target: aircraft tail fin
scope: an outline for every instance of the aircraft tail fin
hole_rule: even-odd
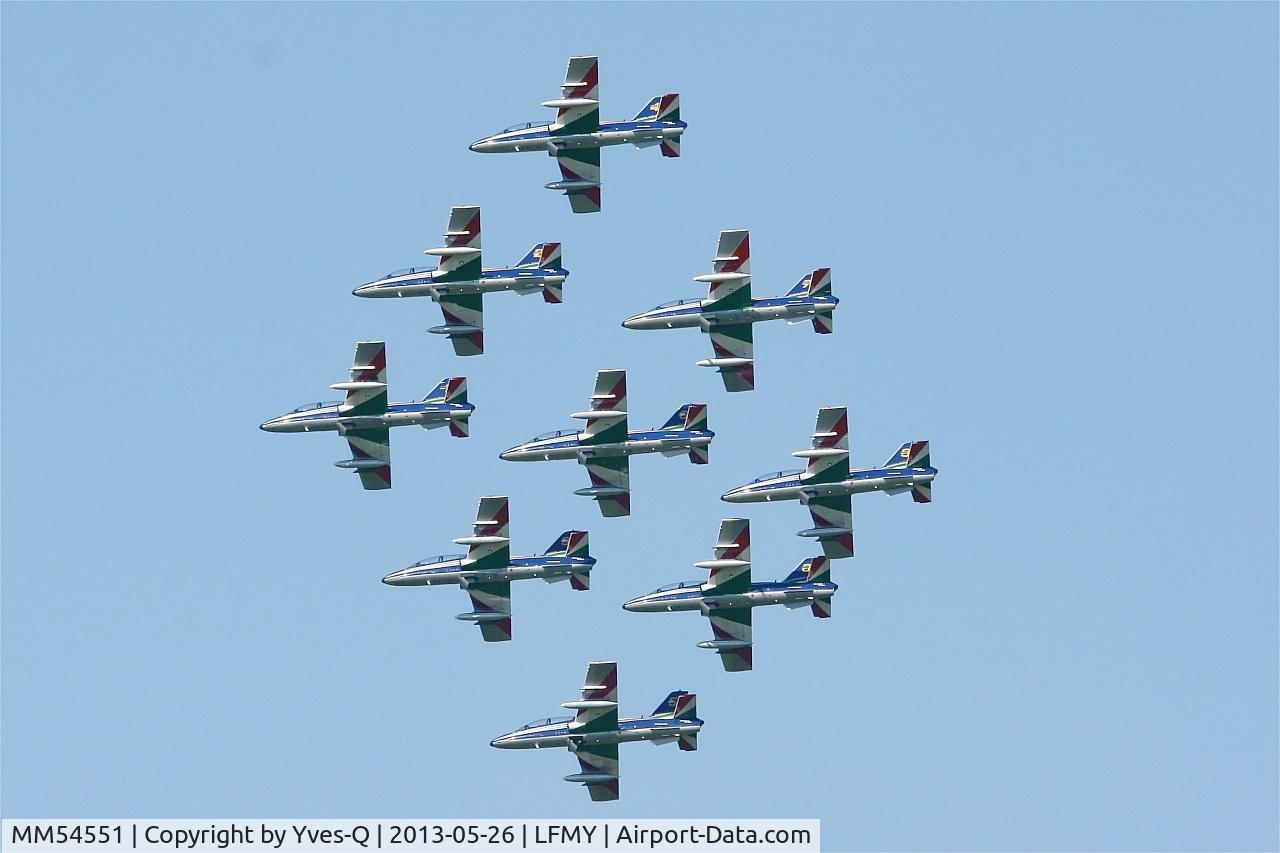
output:
[[[680,121],[679,93],[668,93],[651,99],[636,115],[632,121]]]
[[[829,582],[831,578],[829,558],[823,556],[805,558],[784,580],[785,583],[804,582]]]
[[[811,611],[814,617],[819,618],[830,618],[831,614],[831,598],[825,599],[815,599],[811,604]]]
[[[557,242],[547,242],[539,244],[532,249],[518,265],[519,268],[534,269],[532,268],[557,270],[561,268],[561,244]],[[559,304],[563,302],[563,282],[542,284],[542,295],[545,302],[553,304]]]
[[[674,412],[660,429],[706,430],[708,422],[707,408],[706,404],[698,403],[686,403]]]
[[[681,704],[681,700],[685,697],[696,698],[687,691],[679,690],[670,693],[655,709],[650,716],[657,717],[674,718],[677,709]]]
[[[884,464],[884,468],[921,468],[930,467],[930,443],[926,441],[915,441],[903,444]]]
[[[427,395],[423,398],[423,402],[446,403],[467,403],[467,381],[465,377],[450,377],[444,379]]]
[[[912,492],[913,500],[918,503],[928,503],[932,501],[932,483],[918,483],[912,485]]]
[[[538,268],[547,269],[559,268],[561,260],[561,244],[557,242],[544,242],[536,245],[526,254],[516,266],[517,268],[532,269]]]
[[[467,404],[467,381],[465,377],[450,377],[442,380],[421,402],[448,404]],[[464,413],[450,418],[449,425],[451,434],[455,437],[467,437],[469,433],[469,414]]]
[[[561,534],[543,554],[547,556],[589,557],[589,536],[586,531],[568,530]]]

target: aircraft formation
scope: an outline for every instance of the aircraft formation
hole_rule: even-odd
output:
[[[808,610],[815,618],[829,618],[837,585],[832,581],[831,561],[854,556],[853,495],[877,491],[891,495],[909,492],[916,503],[930,503],[935,476],[928,441],[907,441],[880,467],[850,469],[848,408],[837,405],[818,407],[809,447],[794,451],[805,467],[766,474],[722,494],[728,503],[800,501],[813,523],[796,534],[816,542],[822,553],[806,557],[780,581],[753,580],[749,519],[722,518],[711,559],[693,563],[707,578],[670,584],[624,602],[623,610],[636,613],[689,611],[707,618],[712,637],[696,645],[716,653],[725,672],[745,672],[753,669],[752,610],[769,605]],[[709,336],[712,355],[696,365],[716,369],[727,393],[756,390],[753,324],[773,320],[810,324],[815,334],[832,335],[838,299],[833,293],[830,267],[815,267],[780,297],[752,296],[750,234],[745,228],[720,231],[710,271],[692,277],[707,286],[707,296],[668,302],[621,321],[626,330],[695,328]],[[586,407],[569,415],[585,425],[542,434],[500,452],[499,459],[515,462],[575,461],[585,467],[590,484],[573,493],[595,501],[603,518],[631,515],[630,456],[655,453],[706,466],[713,437],[705,402],[683,402],[660,427],[631,429],[625,369],[599,369]],[[423,250],[440,260],[435,267],[403,269],[354,287],[353,295],[364,298],[428,297],[439,305],[444,322],[426,331],[448,337],[457,357],[484,354],[484,296],[510,291],[560,304],[569,271],[563,267],[561,242],[540,242],[512,266],[483,266],[479,206],[454,205],[440,247]],[[480,153],[542,151],[555,158],[562,178],[545,185],[567,195],[574,214],[601,211],[600,148],[623,144],[658,148],[664,157],[679,157],[683,132],[678,93],[654,97],[631,121],[599,121],[599,66],[596,56],[570,57],[560,97],[542,103],[556,111],[553,121],[519,124],[470,144]],[[455,586],[466,592],[473,608],[455,618],[476,625],[484,643],[513,640],[512,583],[521,580],[566,581],[573,590],[587,591],[597,559],[590,554],[588,531],[566,530],[542,553],[516,557],[510,552],[510,501],[503,495],[480,496],[471,534],[452,539],[467,552],[429,557],[384,575],[382,583],[395,587]],[[329,386],[345,393],[345,399],[304,405],[260,424],[266,432],[335,431],[348,442],[351,457],[333,464],[356,473],[364,490],[391,489],[390,429],[396,426],[447,427],[452,437],[467,438],[473,413],[465,377],[446,377],[418,402],[389,402],[385,342],[358,341],[348,379]],[[564,747],[578,758],[579,770],[564,779],[585,786],[593,801],[619,798],[619,744],[634,741],[678,744],[682,751],[695,751],[701,726],[694,693],[677,689],[647,716],[618,717],[617,662],[591,661],[578,699],[563,704],[574,715],[537,720],[489,741],[501,749]]]

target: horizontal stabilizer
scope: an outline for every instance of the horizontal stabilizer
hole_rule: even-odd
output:
[[[912,486],[912,490],[913,500],[918,503],[928,503],[932,501],[932,483],[917,483]]]
[[[688,452],[689,458],[692,464],[709,464],[709,446],[703,446],[701,447],[691,447]]]
[[[819,618],[828,618],[832,615],[831,608],[831,600],[829,599],[816,599],[812,602],[811,609],[813,616]]]
[[[696,751],[698,747],[698,732],[682,732],[679,737],[679,748],[683,751]]]

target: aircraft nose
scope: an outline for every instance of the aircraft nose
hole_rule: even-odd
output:
[[[511,455],[513,451],[511,449],[507,449],[509,450],[503,451],[499,455],[499,459],[507,461],[512,461],[512,457]]]
[[[278,418],[273,418],[261,424],[259,429],[269,432],[279,432],[279,427]]]
[[[497,737],[490,741],[490,746],[498,748],[509,748],[511,741],[511,734],[505,734]]]
[[[627,319],[623,321],[621,325],[625,328],[632,329],[636,328],[636,322],[639,318],[638,315]]]
[[[746,487],[738,487],[723,494],[720,498],[724,501],[737,503],[744,502],[746,491]]]
[[[637,599],[633,599],[623,604],[623,609],[629,612],[637,612]]]

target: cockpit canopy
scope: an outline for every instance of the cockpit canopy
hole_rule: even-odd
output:
[[[423,273],[434,272],[434,268],[417,268],[411,267],[394,271],[386,274],[383,279],[389,279],[411,274],[416,273]]]
[[[544,433],[534,437],[531,441],[538,441],[555,438],[577,435],[579,431],[571,429],[562,429],[555,431]]]
[[[547,125],[547,121],[529,121],[505,128],[502,133],[512,132]]]
[[[749,482],[756,483],[773,479],[785,476],[792,476],[801,474],[804,469],[788,469],[774,472],[760,476]]]
[[[697,588],[702,585],[696,581],[684,581],[665,585],[653,591],[659,593],[688,588]]]
[[[702,301],[700,298],[686,298],[684,299],[672,300],[656,306],[655,310],[679,306],[689,304],[696,304]]]
[[[322,408],[337,406],[341,405],[342,401],[322,401],[300,406],[291,411],[294,413],[299,413]]]
[[[569,715],[567,716],[551,717],[536,719],[524,724],[520,728],[521,730],[556,724],[562,724],[571,722],[575,716]]]
[[[466,556],[462,554],[444,554],[422,559],[414,564],[415,567],[463,559]]]

